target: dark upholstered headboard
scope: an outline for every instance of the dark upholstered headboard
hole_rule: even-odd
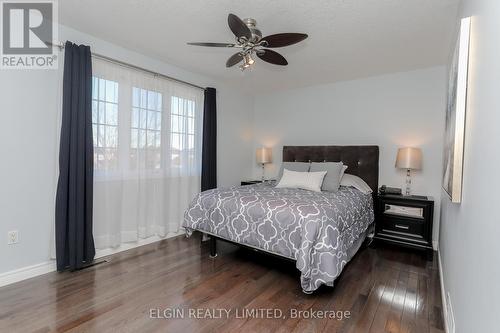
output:
[[[358,176],[364,180],[372,189],[376,194],[378,189],[379,169],[379,146],[283,146],[283,162],[309,162],[337,162],[341,161],[349,167],[345,172]]]

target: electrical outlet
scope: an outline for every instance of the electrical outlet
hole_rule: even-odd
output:
[[[18,243],[19,241],[19,232],[16,230],[12,231],[9,231],[8,234],[8,245],[12,245]]]

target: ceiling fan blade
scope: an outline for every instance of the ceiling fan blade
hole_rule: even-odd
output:
[[[267,62],[272,64],[286,66],[288,63],[286,59],[283,56],[276,52],[272,50],[266,49],[261,49],[256,52],[257,56],[261,59]]]
[[[231,67],[235,65],[243,60],[243,56],[240,53],[236,53],[229,58],[226,63],[226,67]]]
[[[191,45],[198,46],[217,47],[234,47],[235,45],[236,44],[228,43],[220,43],[202,42],[189,42],[186,44]]]
[[[237,38],[238,37],[246,37],[248,41],[252,38],[252,34],[250,30],[244,22],[237,16],[233,14],[229,14],[228,17],[228,24],[231,30]]]
[[[262,40],[266,41],[268,45],[264,45],[265,47],[274,48],[282,47],[292,45],[301,41],[307,38],[308,36],[307,34],[297,33],[281,33],[267,36],[262,38]]]

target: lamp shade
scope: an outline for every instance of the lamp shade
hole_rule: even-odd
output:
[[[395,166],[396,168],[407,169],[411,169],[418,170],[422,168],[422,152],[420,148],[404,147],[406,148],[399,148],[398,151]]]
[[[256,151],[256,159],[257,163],[261,164],[265,164],[273,162],[272,161],[272,152],[271,148],[267,148],[263,147],[262,148],[258,148]]]

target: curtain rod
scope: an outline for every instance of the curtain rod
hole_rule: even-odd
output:
[[[175,81],[187,85],[203,90],[205,90],[205,88],[192,83],[188,82],[159,73],[150,70],[145,68],[141,67],[128,63],[106,56],[97,53],[91,52],[93,58],[94,57],[106,61],[125,67],[141,71],[160,77],[173,81]],[[55,44],[51,42],[45,42],[46,44],[57,47],[62,51],[65,48],[64,43],[59,44]]]

